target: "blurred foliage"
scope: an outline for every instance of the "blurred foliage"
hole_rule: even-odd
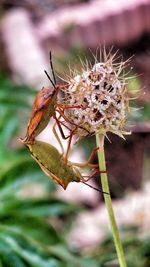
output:
[[[135,98],[134,101],[131,101],[131,106],[134,108],[131,110],[130,119],[131,119],[133,123],[138,122],[142,122],[149,121],[150,119],[150,104],[149,102],[145,102],[140,100],[140,96],[144,95],[144,92],[142,92],[141,87],[142,86],[139,78],[135,76],[134,78],[134,73],[132,79],[129,79],[128,83],[129,93],[130,91],[132,95],[135,96],[136,100]]]
[[[146,102],[145,103],[141,102],[141,103],[137,101],[135,101],[134,105],[132,102],[132,106],[130,115],[129,119],[132,123],[133,124],[142,122],[146,122],[150,121],[150,103]]]
[[[122,243],[123,245],[128,267],[146,267],[150,266],[150,237],[140,237],[140,230],[138,227],[134,226],[129,226],[121,229],[122,239]],[[100,245],[101,246],[97,247],[93,253],[100,267],[119,267],[119,266],[116,260],[116,254],[112,237],[108,236]]]
[[[150,103],[145,103],[144,102],[143,107],[140,111],[140,118],[142,121],[146,121],[150,120]]]
[[[86,59],[90,51],[87,51],[79,41],[78,43],[76,43],[71,47],[67,50],[58,50],[56,54],[58,56],[53,58],[54,62],[56,61],[56,65],[57,67],[56,69],[58,73],[59,73],[61,78],[66,79],[70,78],[71,77],[79,72],[83,66],[83,63],[85,68],[86,60]],[[91,57],[91,54],[90,55]],[[58,76],[59,78],[59,75]]]
[[[137,77],[136,76],[134,73],[132,73],[130,74],[131,78],[129,78],[128,82],[128,86],[129,92],[130,92],[135,95],[136,98],[136,94],[137,96],[141,88],[141,84],[139,78]]]
[[[0,267],[56,267],[93,267],[118,266],[113,263],[116,256],[112,239],[109,237],[99,246],[93,251],[83,252],[73,248],[69,248],[66,239],[73,220],[81,209],[77,205],[71,204],[56,198],[54,195],[55,187],[54,183],[43,174],[38,166],[32,159],[29,154],[19,141],[18,136],[22,135],[21,131],[27,123],[27,118],[35,92],[33,89],[25,86],[15,86],[6,76],[1,74],[0,79],[0,152]],[[130,234],[124,235],[124,246],[127,257],[129,267],[148,267],[150,264],[150,240],[137,238],[138,235],[133,228]]]

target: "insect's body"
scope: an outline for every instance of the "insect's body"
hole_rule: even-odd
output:
[[[47,143],[40,141],[34,140],[36,141],[32,144],[27,143],[27,146],[31,152],[32,156],[37,162],[45,173],[57,183],[60,184],[65,190],[69,183],[75,181],[75,182],[79,182],[83,180],[83,178],[81,174],[77,168],[73,166],[74,165],[70,162],[65,163],[65,159],[63,155],[59,153],[59,151],[53,146]]]
[[[43,87],[37,95],[33,104],[32,110],[31,117],[29,121],[27,129],[27,133],[25,137],[22,141],[25,143],[34,143],[35,137],[41,133],[45,128],[47,126],[50,119],[53,115],[55,111],[59,86],[58,86],[54,88],[53,87],[47,88]]]

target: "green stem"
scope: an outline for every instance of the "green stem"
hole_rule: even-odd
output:
[[[118,228],[116,222],[112,205],[112,202],[110,194],[104,194],[104,197],[106,206],[109,216],[109,218],[112,230],[113,236],[114,241],[118,257],[119,263],[120,263],[120,267],[126,267],[126,263],[124,254],[121,242],[120,240]],[[100,171],[106,171],[106,166],[104,148],[104,135],[97,134],[96,137],[97,146],[99,147],[98,154],[99,165]],[[107,176],[107,172],[103,173],[101,173],[101,179],[102,189],[105,193],[106,192],[110,193],[109,188]]]

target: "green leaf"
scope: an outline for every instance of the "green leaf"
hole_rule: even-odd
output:
[[[0,231],[7,236],[13,235],[16,239],[18,239],[22,238],[28,241],[35,243],[35,241],[39,242],[40,246],[47,245],[51,245],[63,242],[62,236],[60,236],[52,226],[41,218],[38,219],[29,217],[23,218],[13,216],[9,216],[9,221],[7,217],[3,219],[1,224],[0,225]]]
[[[18,216],[18,215],[24,217],[28,216],[33,217],[43,217],[60,215],[65,214],[63,215],[68,214],[68,213],[77,211],[77,206],[73,205],[74,204],[69,204],[63,201],[54,199],[55,198],[44,198],[44,197],[40,199],[23,199],[21,200],[20,198],[10,197],[1,201],[0,210],[0,216],[6,216],[6,214]]]
[[[13,252],[9,252],[9,253],[0,254],[1,262],[2,262],[4,263],[1,263],[5,265],[0,265],[1,266],[8,267],[12,266],[10,267],[25,267],[27,266],[19,256]]]
[[[29,248],[24,248],[20,246],[18,242],[16,242],[16,240],[9,236],[10,237],[3,237],[3,239],[6,243],[11,249],[13,251],[21,258],[29,263],[31,266],[36,267],[48,267],[55,266],[53,261],[49,258],[45,256],[45,257],[39,253],[38,254],[36,250],[33,246],[32,250],[27,249]],[[18,267],[16,264],[15,267]]]

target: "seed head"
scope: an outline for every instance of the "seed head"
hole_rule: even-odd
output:
[[[120,73],[124,67],[124,62],[117,64],[113,64],[113,57],[109,56],[111,57],[105,61],[107,62],[101,62],[95,63],[93,67],[83,71],[79,74],[69,80],[69,86],[65,94],[65,104],[72,106],[67,112],[68,119],[73,121],[76,124],[81,126],[89,132],[92,133],[100,133],[105,134],[108,132],[112,132],[121,136],[122,138],[124,134],[127,134],[124,129],[127,114],[129,110],[128,100],[127,93],[127,86],[124,77],[120,77]],[[78,132],[79,137],[88,134],[79,127]],[[82,106],[79,108],[73,108],[73,106]]]

